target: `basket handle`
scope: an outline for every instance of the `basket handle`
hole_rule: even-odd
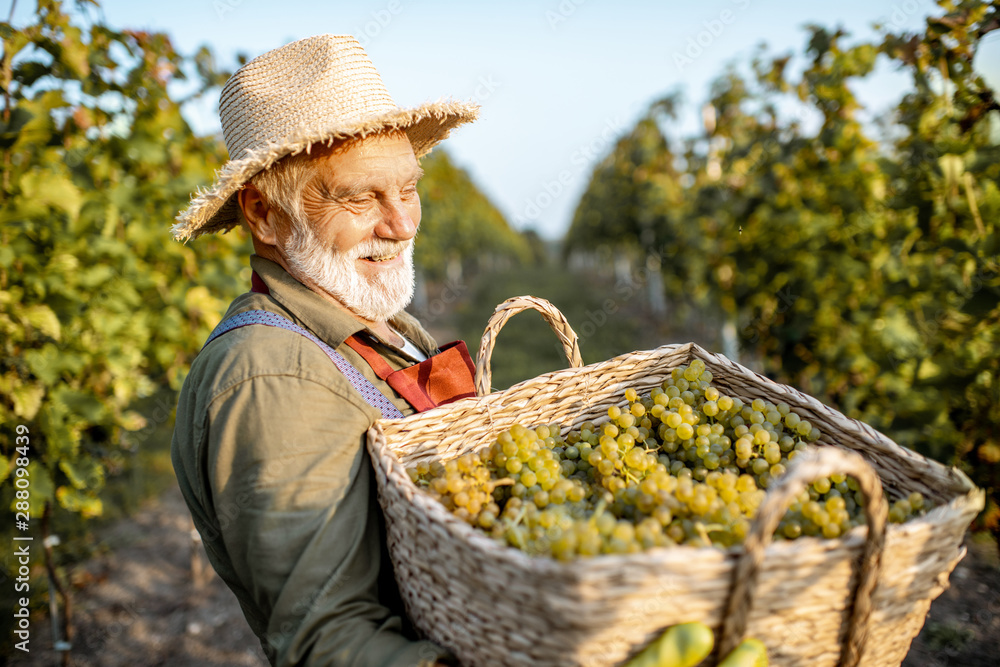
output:
[[[490,393],[492,376],[491,365],[491,358],[497,334],[511,316],[527,309],[533,309],[539,312],[560,340],[570,366],[577,369],[583,365],[577,336],[561,312],[547,300],[531,296],[520,296],[511,298],[498,305],[488,322],[482,338],[477,358],[475,378],[477,396],[484,396]]]
[[[871,595],[880,574],[888,508],[877,473],[860,455],[831,447],[818,447],[797,455],[775,487],[768,492],[744,542],[744,551],[734,567],[733,583],[724,616],[719,655],[726,655],[744,639],[748,617],[761,564],[774,532],[790,504],[813,480],[840,472],[855,477],[866,500],[865,511],[868,529],[853,606],[850,612],[847,632],[839,663],[839,667],[857,667],[869,634],[869,623],[872,610]]]

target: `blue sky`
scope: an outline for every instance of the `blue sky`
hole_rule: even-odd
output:
[[[712,79],[728,64],[746,65],[758,44],[766,41],[772,53],[803,51],[806,23],[845,27],[858,40],[873,36],[872,24],[880,21],[900,30],[919,30],[926,15],[940,11],[930,0],[841,0],[837,3],[778,0],[704,0],[700,2],[580,0],[470,0],[462,3],[437,0],[370,0],[311,2],[295,0],[178,0],[152,3],[118,0],[101,2],[104,19],[112,26],[166,31],[183,53],[208,43],[223,64],[232,65],[238,52],[254,56],[293,40],[321,33],[349,33],[358,36],[398,104],[405,106],[443,97],[479,101],[483,112],[478,123],[458,129],[444,145],[516,227],[534,227],[544,236],[555,239],[565,231],[594,164],[655,99],[672,90],[682,89],[686,103],[678,134],[690,134],[699,128],[699,110]],[[906,77],[884,66],[857,91],[874,116],[885,111],[907,86]],[[188,110],[190,121],[202,132],[218,132],[215,98]],[[16,8],[15,24],[27,17],[34,4],[21,0]],[[999,56],[989,58],[994,70],[1000,63]]]

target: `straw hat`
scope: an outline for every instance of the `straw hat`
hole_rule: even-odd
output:
[[[184,240],[212,232],[225,231],[239,224],[240,214],[235,195],[252,176],[286,156],[308,151],[311,144],[398,130],[406,133],[418,158],[426,154],[455,127],[476,119],[479,108],[476,104],[447,101],[430,102],[408,110],[396,106],[363,48],[353,36],[321,35],[300,40],[268,52],[248,62],[231,77],[221,92],[220,113],[225,141],[230,158],[217,175],[217,180],[210,189],[199,191],[171,229],[175,239]]]

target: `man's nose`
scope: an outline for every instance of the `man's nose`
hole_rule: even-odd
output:
[[[415,236],[419,222],[419,207],[415,216],[411,206],[399,199],[393,199],[382,203],[382,216],[374,231],[378,237],[400,241],[406,241],[411,239]]]

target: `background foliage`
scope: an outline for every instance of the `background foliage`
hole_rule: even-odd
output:
[[[0,422],[28,425],[33,447],[30,469],[32,515],[39,515],[54,504],[89,518],[103,512],[98,495],[108,470],[119,469],[124,455],[136,442],[128,436],[149,426],[147,419],[129,407],[164,384],[177,390],[188,363],[240,284],[243,243],[233,235],[186,246],[169,240],[169,223],[195,188],[208,182],[225,155],[217,139],[196,137],[184,120],[172,86],[184,81],[196,96],[223,79],[206,49],[189,59],[176,53],[166,35],[114,30],[99,24],[79,26],[56,1],[41,1],[35,24],[19,29],[2,24],[4,106],[0,147],[3,162],[0,245]],[[3,454],[10,455],[14,431],[5,428],[0,436]],[[0,481],[10,472],[7,456],[0,460]]]
[[[1000,119],[996,97],[972,67],[977,43],[1000,24],[995,2],[944,0],[922,34],[884,34],[878,42],[853,44],[843,31],[811,27],[803,55],[758,53],[750,72],[732,69],[716,80],[704,111],[705,133],[681,138],[671,132],[680,100],[675,94],[659,99],[596,167],[565,240],[565,256],[591,255],[591,264],[546,265],[546,247],[535,235],[518,233],[442,150],[424,158],[423,216],[416,261],[430,283],[450,278],[459,303],[453,325],[473,347],[494,304],[519,292],[552,297],[582,334],[587,362],[662,342],[663,314],[643,307],[650,271],[659,271],[673,304],[672,332],[696,331],[678,313],[726,326],[738,336],[744,361],[871,424],[905,445],[966,470],[1000,502]],[[229,302],[249,285],[248,242],[241,232],[179,244],[169,238],[169,225],[195,189],[210,182],[227,155],[217,137],[197,137],[181,115],[186,100],[215,93],[226,78],[206,47],[189,56],[177,53],[166,35],[108,28],[55,0],[39,0],[34,22],[21,28],[1,23],[0,89],[0,423],[0,504],[10,506],[14,423],[31,429],[31,512],[90,519],[103,513],[101,488],[169,427],[174,399],[190,362]],[[498,387],[562,365],[561,355],[541,322],[528,322],[501,336],[493,371]],[[881,61],[909,74],[910,90],[880,124],[864,123],[853,89]],[[599,264],[630,256],[646,271],[640,281]],[[454,275],[481,278],[466,285]]]
[[[849,43],[847,34],[812,25],[801,65],[789,55],[758,54],[750,77],[731,70],[716,80],[704,112],[705,134],[680,141],[668,139],[674,98],[656,104],[596,169],[567,236],[568,249],[580,251],[598,244],[672,249],[663,265],[667,290],[736,324],[744,355],[773,378],[798,386],[888,434],[898,442],[944,462],[959,464],[1000,503],[1000,116],[995,94],[972,68],[975,49],[982,36],[1000,26],[1000,14],[994,2],[941,0],[942,15],[928,19],[924,34],[885,34],[879,43]],[[862,123],[852,85],[871,74],[879,58],[908,73],[913,85],[878,128]],[[816,130],[805,130],[809,119],[818,119]]]

